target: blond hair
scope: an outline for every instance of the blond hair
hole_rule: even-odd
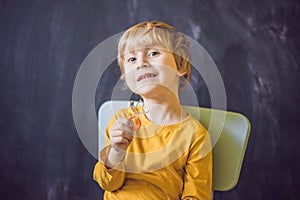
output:
[[[183,77],[188,81],[190,81],[191,64],[189,63],[190,57],[190,51],[189,42],[187,38],[173,27],[165,23],[157,21],[151,21],[147,22],[143,22],[135,25],[126,30],[121,37],[119,41],[118,50],[118,62],[123,76],[124,74],[124,54],[133,50],[137,48],[146,47],[153,47],[153,46],[162,48],[171,52],[174,56],[178,71],[183,74]]]

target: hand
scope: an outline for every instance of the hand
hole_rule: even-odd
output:
[[[111,127],[109,131],[111,148],[109,153],[108,158],[105,164],[109,169],[112,168],[124,158],[125,152],[124,153],[130,144],[133,138],[133,123],[131,120],[124,118],[118,118],[115,122]]]
[[[133,125],[134,125],[132,121],[126,118],[118,118],[115,122],[111,127],[109,131],[110,139],[110,143],[113,149],[118,152],[122,150],[126,150],[130,144],[133,138]]]

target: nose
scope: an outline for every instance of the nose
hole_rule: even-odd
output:
[[[137,66],[137,70],[140,70],[138,69],[149,67],[149,64],[146,58],[144,57],[146,56],[141,56],[139,60],[139,62]]]
[[[142,63],[144,64],[138,65],[137,70],[140,70],[138,69],[149,67],[149,64],[146,62]]]

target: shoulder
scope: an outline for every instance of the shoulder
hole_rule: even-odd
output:
[[[191,116],[190,123],[194,126],[195,132],[194,130],[193,140],[191,144],[191,148],[189,149],[196,149],[198,153],[199,156],[200,154],[200,158],[202,158],[206,156],[207,154],[211,152],[212,148],[211,140],[210,135],[207,129],[200,121],[195,118]]]
[[[127,107],[129,108],[124,108],[115,112],[113,116],[114,118],[127,117],[128,117],[134,113],[132,112],[131,108]]]
[[[114,111],[112,107],[113,113],[107,125],[107,128],[110,128],[115,122],[118,118],[128,118],[131,114],[132,116],[132,110],[129,108],[124,108],[120,110],[115,111],[115,109]]]
[[[195,118],[190,114],[189,115],[186,121],[186,125],[190,127],[194,130],[195,130],[195,134],[200,135],[198,134],[203,135],[209,134],[208,133],[208,132],[206,128],[199,120]]]

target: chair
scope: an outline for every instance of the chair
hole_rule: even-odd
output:
[[[248,140],[250,133],[250,122],[246,117],[238,113],[205,108],[190,106],[183,106],[183,108],[201,122],[209,131],[212,138],[213,148],[213,191],[227,191],[233,189],[238,182],[239,177]],[[129,101],[114,101],[108,101],[102,104],[99,110],[98,117],[98,125],[99,129],[98,136],[98,141],[99,147],[103,147],[105,138],[105,128],[111,118],[116,111],[129,106]],[[223,117],[223,121],[212,121],[212,115]],[[213,127],[221,127],[220,131],[219,131]]]

